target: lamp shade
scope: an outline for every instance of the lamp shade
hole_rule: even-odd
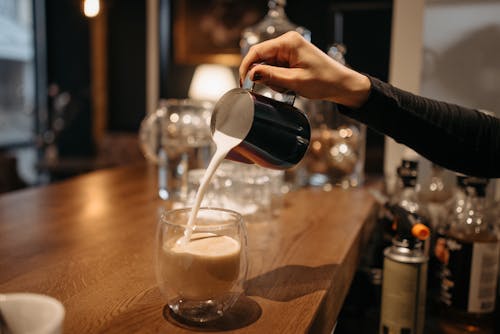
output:
[[[195,70],[189,89],[188,94],[189,98],[199,100],[217,101],[223,94],[232,89],[237,87],[236,79],[231,69],[227,66],[212,64],[204,64],[198,66]]]

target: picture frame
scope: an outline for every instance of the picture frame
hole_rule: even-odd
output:
[[[174,59],[177,64],[187,64],[194,65],[206,63],[212,63],[230,66],[238,66],[241,60],[241,55],[239,43],[242,31],[246,28],[255,24],[263,18],[267,11],[267,0],[248,1],[234,0],[174,0],[174,30],[173,47]]]

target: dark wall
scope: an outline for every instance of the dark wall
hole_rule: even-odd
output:
[[[80,0],[46,0],[47,69],[49,104],[49,127],[53,127],[56,119],[63,119],[64,126],[62,130],[54,130],[60,156],[85,156],[94,154],[96,150],[92,134],[91,72],[90,33],[90,19],[83,15]],[[136,132],[145,114],[145,96],[146,19],[145,0],[110,0],[103,3],[107,11],[107,31],[108,123],[108,131]],[[63,111],[55,110],[56,100],[61,93],[70,93],[70,101]]]
[[[160,77],[160,89],[159,93],[161,98],[186,98],[190,82],[196,66],[194,65],[177,64],[174,60],[174,43],[173,30],[174,22],[177,10],[177,0],[159,0],[162,11],[159,19],[162,26],[159,33],[161,42],[160,59],[160,66],[161,70]],[[166,18],[169,22],[165,22]]]
[[[287,17],[294,23],[305,27],[312,31],[312,43],[324,50],[334,42],[338,42],[334,37],[336,33],[334,23],[334,12],[340,12],[343,16],[343,43],[348,47],[347,60],[352,68],[374,75],[386,81],[388,74],[388,68],[390,45],[392,10],[392,0],[369,0],[361,1],[351,0],[342,2],[333,0],[288,0],[286,8]],[[170,85],[166,85],[161,92],[163,97],[185,97],[195,65],[177,64],[172,60],[166,73],[162,73],[166,80],[175,79]],[[171,16],[174,20],[176,1],[170,0],[161,0],[172,5]],[[173,59],[173,40],[170,36],[170,50],[169,60]]]
[[[108,10],[108,131],[137,131],[140,123],[145,114],[146,68],[146,1],[134,0],[118,0],[110,3]]]
[[[46,27],[47,79],[51,89],[46,88],[51,96],[49,108],[48,130],[55,134],[58,150],[60,156],[89,155],[94,152],[94,145],[92,137],[92,125],[90,101],[90,74],[89,51],[89,28],[87,19],[82,15],[79,1],[68,1],[46,0]],[[53,104],[59,98],[59,103],[67,101],[64,107],[57,107]],[[69,100],[64,99],[69,95]]]
[[[357,0],[341,1],[331,0],[327,1],[315,0],[292,0],[287,3],[287,14],[292,22],[306,27],[312,31],[312,42],[324,51],[334,42],[342,42],[347,48],[346,60],[350,66],[359,71],[365,72],[378,77],[383,80],[387,80],[389,60],[392,12],[392,0],[367,0],[361,1]],[[340,29],[336,29],[335,20],[335,14],[339,14],[342,18],[339,25]],[[336,36],[339,36],[341,40],[337,40]]]

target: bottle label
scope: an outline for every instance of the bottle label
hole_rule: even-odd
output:
[[[441,287],[440,300],[448,306],[471,313],[489,313],[494,311],[495,305],[497,280],[499,268],[499,262],[500,242],[466,242],[452,238],[439,238],[436,244],[435,254],[443,264],[441,275]]]

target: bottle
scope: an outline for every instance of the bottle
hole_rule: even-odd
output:
[[[419,215],[424,220],[426,225],[430,226],[428,209],[425,204],[419,197],[419,186],[417,182],[418,176],[418,160],[403,158],[400,165],[397,169],[398,181],[398,187],[394,195],[391,200],[391,204],[397,204],[409,212]]]
[[[435,258],[431,251],[434,247],[436,240],[435,227],[431,222],[431,215],[427,203],[423,201],[421,197],[420,186],[418,182],[418,171],[419,163],[414,152],[407,152],[402,160],[401,164],[397,169],[398,178],[396,191],[392,199],[392,203],[400,206],[410,212],[419,216],[421,220],[432,232],[428,238],[422,242],[422,249],[423,253],[427,259],[426,264],[426,308],[428,314],[435,314],[435,296],[439,291],[439,281],[437,277],[437,273],[440,267],[438,262]]]
[[[468,176],[458,173],[454,176],[456,177],[455,186],[452,192],[451,198],[447,200],[444,204],[445,208],[444,218],[439,223],[436,228],[438,235],[443,235],[444,237],[445,232],[449,227],[449,222],[457,219],[461,219],[465,211],[466,191],[466,186],[465,181]]]
[[[441,303],[440,298],[442,267],[442,253],[445,246],[445,239],[449,229],[450,222],[463,216],[464,212],[465,196],[465,183],[466,175],[456,173],[456,183],[455,187],[451,189],[452,195],[446,202],[442,203],[443,210],[441,215],[435,226],[432,241],[431,250],[429,258],[429,276],[428,278],[429,294],[427,310],[432,317],[438,317],[440,312]]]
[[[442,264],[441,275],[441,290],[439,295],[441,306],[440,328],[445,332],[449,332],[459,330],[484,333],[493,333],[492,325],[496,299],[496,291],[499,267],[499,254],[500,248],[498,228],[489,213],[486,195],[487,179],[472,177],[464,177],[462,181],[465,191],[465,200],[462,208],[452,215],[442,237],[436,245],[435,252],[439,257]]]
[[[390,204],[388,208],[392,214],[395,233],[391,246],[386,248],[384,253],[382,295],[379,333],[408,333],[423,334],[424,330],[428,255],[427,257],[423,245],[430,235],[430,230],[423,222],[420,216],[410,212],[398,205]]]
[[[453,196],[452,188],[450,176],[453,176],[443,168],[435,164],[431,164],[431,173],[429,181],[422,185],[422,190],[419,197],[425,203],[430,215],[430,222],[433,229],[437,227],[441,222],[447,218],[447,211],[448,209],[447,204]]]
[[[418,162],[415,156],[408,156],[401,159],[401,164],[397,169],[397,185],[395,190],[391,197],[387,200],[387,204],[384,204],[385,207],[399,207],[409,213],[420,217],[419,219],[427,225],[427,212],[425,208],[418,199],[418,186],[417,182],[418,172]],[[379,239],[377,249],[382,250],[373,255],[375,263],[381,265],[383,258],[383,250],[393,244],[393,240],[396,232],[394,228],[393,219],[393,215],[387,208],[381,209],[376,232]],[[428,248],[423,244],[424,249]]]

